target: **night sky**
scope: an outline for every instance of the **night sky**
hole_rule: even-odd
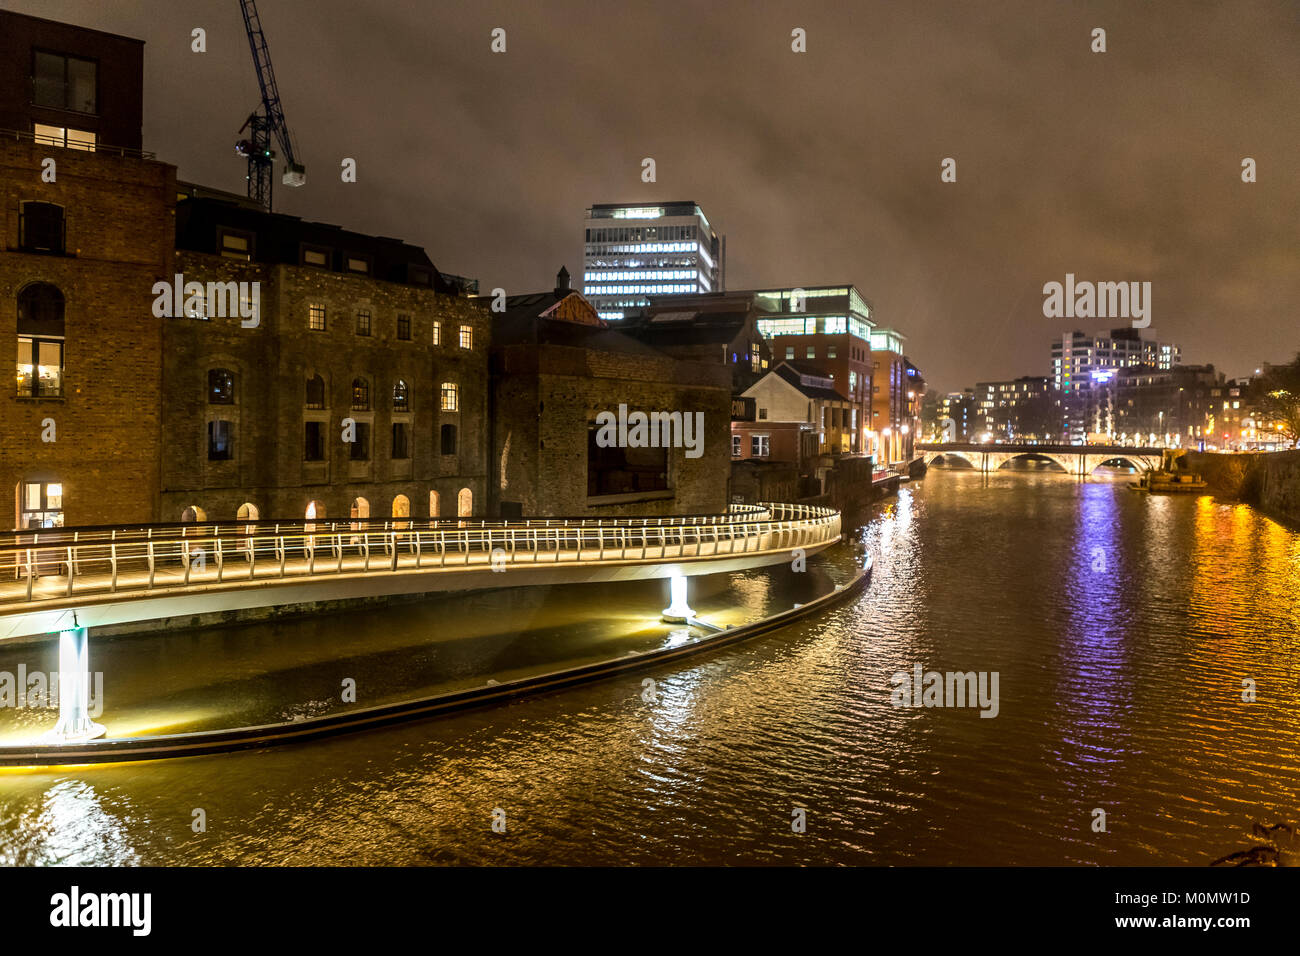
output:
[[[1080,280],[1153,282],[1151,335],[1181,344],[1186,363],[1212,362],[1231,375],[1249,374],[1262,361],[1283,361],[1300,349],[1300,5],[1294,2],[1135,2],[763,3],[752,0],[579,2],[396,0],[259,0],[287,118],[309,173],[305,188],[276,187],[276,210],[423,244],[438,267],[514,293],[547,289],[560,263],[581,275],[583,211],[592,202],[696,200],[728,241],[728,288],[855,283],[875,306],[879,322],[904,331],[910,356],[939,390],[1049,371],[1049,343],[1060,332],[1126,323],[1044,318],[1042,285],[1073,272]],[[187,180],[242,193],[245,164],[232,152],[237,130],[260,99],[237,0],[0,0],[5,8],[145,39],[145,145]],[[358,183],[340,182],[342,157],[358,160]],[[507,29],[507,53],[489,52],[492,28]],[[207,54],[189,52],[194,27],[207,29]],[[942,158],[957,159],[957,183],[940,183]],[[1090,52],[1092,28],[1107,29],[1107,53]],[[808,53],[790,52],[792,28],[806,29]],[[658,183],[641,183],[640,160],[657,161]],[[1241,160],[1258,162],[1258,183],[1241,183]]]

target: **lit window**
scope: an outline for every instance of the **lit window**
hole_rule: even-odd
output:
[[[355,378],[352,384],[352,402],[351,406],[353,410],[362,411],[366,411],[370,410],[370,399],[369,384],[367,380],[363,378]]]
[[[394,386],[393,391],[393,412],[410,412],[409,395],[409,389],[407,385],[403,380],[399,380]]]
[[[237,259],[245,261],[251,261],[251,235],[226,231],[222,231],[221,236],[221,244],[220,255],[223,257]]]
[[[64,323],[64,298],[59,289],[47,283],[35,283],[23,289],[17,300],[17,345],[16,378],[18,395],[28,397],[61,397],[63,393]]]
[[[436,346],[441,345],[441,321],[433,321],[432,338],[432,344]]]
[[[64,523],[63,517],[62,498],[63,489],[61,483],[24,482],[22,486],[20,506],[19,530],[62,527]]]
[[[441,399],[440,408],[444,411],[458,411],[458,385],[454,383],[442,383],[441,388]]]
[[[364,259],[353,257],[347,258],[347,265],[348,271],[363,274],[368,274],[370,270],[370,266],[368,261]]]
[[[97,135],[92,132],[74,129],[50,126],[38,123],[34,125],[34,141],[39,144],[91,151],[95,151],[97,143]]]
[[[467,325],[462,325],[459,329],[459,348],[468,350],[472,348],[472,327]]]
[[[324,331],[326,328],[326,306],[313,304],[309,306],[309,330],[318,331]]]

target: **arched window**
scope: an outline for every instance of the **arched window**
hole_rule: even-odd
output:
[[[325,409],[325,384],[323,378],[317,374],[306,381],[306,408],[311,409]]]
[[[230,370],[219,368],[210,370],[208,374],[208,404],[234,404],[234,374]]]
[[[324,505],[317,500],[313,500],[308,503],[305,513],[305,517],[309,520],[316,519],[322,519],[326,517],[326,511]]]
[[[20,235],[20,248],[26,252],[35,252],[61,254],[65,252],[65,228],[63,208],[54,204],[36,201],[21,202],[19,231]]]
[[[355,519],[364,519],[369,518],[370,512],[369,501],[363,497],[357,497],[352,502],[350,516]]]
[[[239,507],[237,514],[237,520],[242,521],[258,521],[260,516],[258,508],[252,502],[246,502]]]
[[[468,517],[472,515],[473,503],[473,497],[471,489],[466,487],[459,491],[457,504],[459,517]]]
[[[351,409],[359,411],[368,411],[371,407],[369,382],[364,378],[358,377],[353,380],[352,387],[352,398]]]
[[[438,519],[440,515],[440,498],[439,493],[435,490],[429,491],[429,517],[434,520]]]
[[[17,387],[19,396],[42,397],[59,397],[63,395],[64,319],[64,297],[56,287],[47,283],[34,283],[24,288],[17,297]]]
[[[392,517],[396,519],[404,519],[410,517],[410,500],[405,494],[399,494],[393,499],[392,508]]]
[[[192,505],[185,508],[182,514],[181,521],[187,523],[191,523],[195,522],[204,523],[208,520],[205,511],[199,506]]]
[[[410,412],[409,393],[409,389],[405,381],[399,379],[395,384],[393,388],[393,412]]]

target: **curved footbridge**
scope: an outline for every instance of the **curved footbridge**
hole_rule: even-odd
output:
[[[60,634],[60,719],[47,742],[55,744],[89,740],[105,732],[87,717],[88,628],[272,606],[306,605],[321,601],[432,592],[657,578],[671,578],[671,606],[664,611],[666,620],[694,620],[687,601],[687,578],[791,562],[798,550],[807,557],[840,541],[840,513],[828,508],[791,504],[734,505],[726,514],[655,518],[475,520],[318,520],[53,529],[0,535],[0,640]]]

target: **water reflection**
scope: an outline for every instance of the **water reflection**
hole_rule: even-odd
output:
[[[933,472],[848,530],[846,545],[796,573],[786,566],[693,584],[691,602],[701,617],[725,624],[788,607],[849,574],[864,551],[878,558],[870,590],[826,615],[696,660],[498,708],[300,747],[183,761],[0,774],[0,861],[247,864],[574,863],[1032,863],[1203,864],[1241,846],[1253,819],[1300,820],[1296,642],[1300,627],[1300,535],[1245,507],[1202,498],[1136,496],[1118,483],[1030,473],[991,475]],[[138,665],[134,678],[108,679],[108,719],[171,722],[207,701],[226,717],[330,699],[345,668],[369,694],[421,682],[464,683],[540,665],[557,654],[578,658],[679,641],[682,629],[657,622],[663,588],[634,585],[490,595],[376,611],[337,624],[282,624],[162,641],[124,641],[103,649],[109,660]],[[889,704],[890,674],[918,663],[935,670],[999,671],[1002,700],[996,720],[964,708],[896,709]],[[217,807],[223,824],[198,838],[188,828],[195,805]],[[508,813],[508,839],[492,837],[489,814],[498,806]],[[795,807],[807,811],[807,833],[790,831]],[[1105,834],[1090,826],[1097,808],[1108,813]],[[1242,701],[1243,681],[1257,688],[1254,702]],[[647,675],[656,681],[653,701],[643,696]]]

